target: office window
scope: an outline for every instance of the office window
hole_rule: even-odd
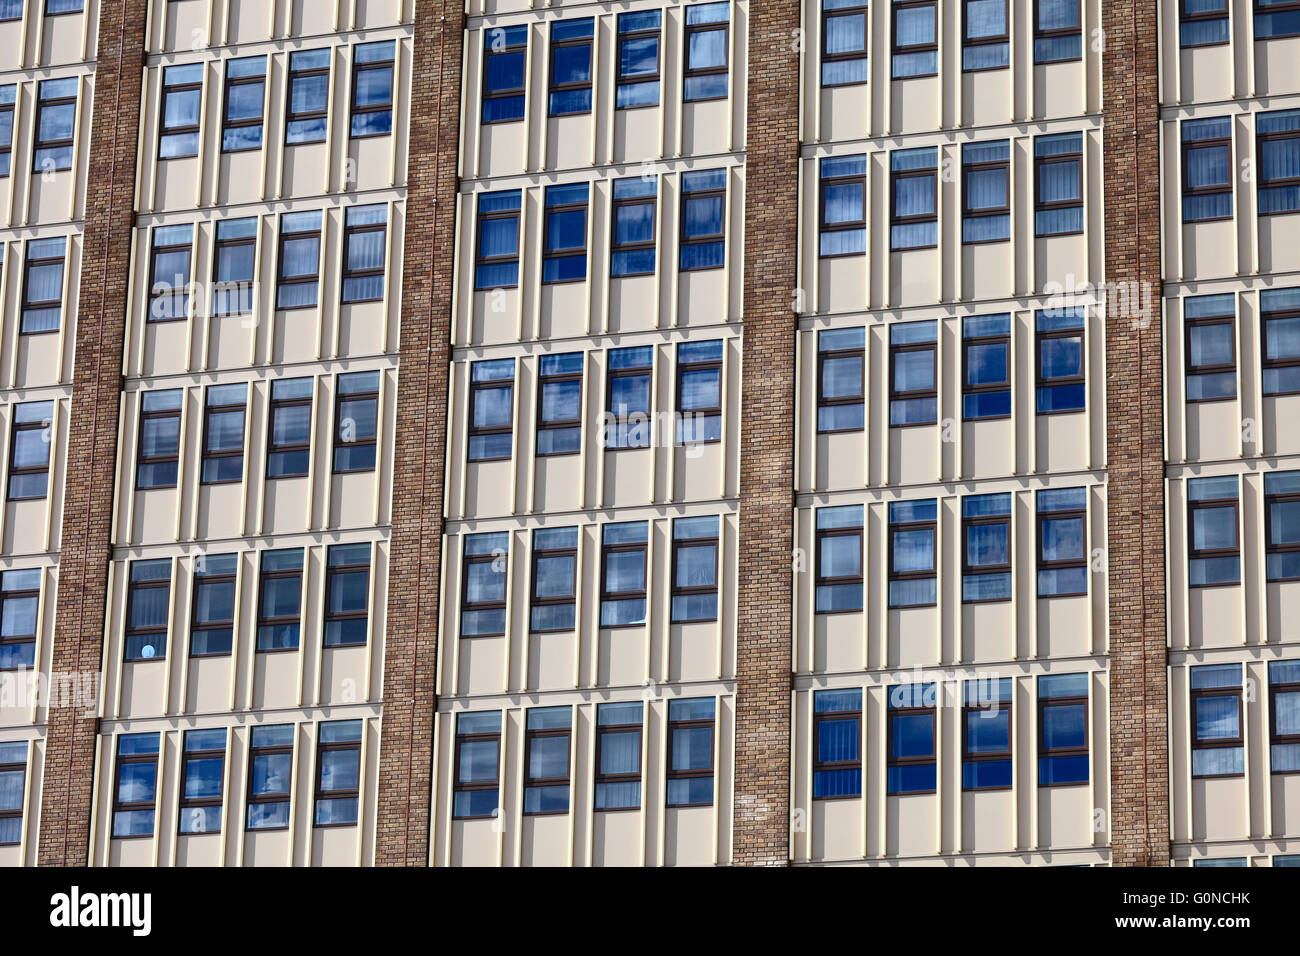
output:
[[[46,16],[52,16],[82,12],[84,5],[84,0],[44,0],[45,4],[44,12]]]
[[[1255,0],[1254,35],[1257,40],[1273,38],[1300,36],[1300,3],[1295,0]]]
[[[505,635],[508,578],[509,531],[467,535],[464,540],[464,554],[460,637]]]
[[[304,212],[281,214],[279,248],[280,256],[276,308],[285,310],[317,306],[320,265],[322,214],[319,210]]]
[[[1086,407],[1086,382],[1084,345],[1085,311],[1080,308],[1039,310],[1036,314],[1037,388],[1036,397],[1036,410],[1038,414],[1083,411]]]
[[[671,620],[675,623],[715,621],[718,616],[718,569],[719,519],[716,515],[691,518],[675,518],[673,525]]]
[[[254,270],[258,229],[258,220],[253,218],[217,221],[214,261],[213,315],[218,317],[249,314],[253,309]]]
[[[166,658],[167,647],[172,563],[170,558],[145,561],[135,561],[130,563],[127,603],[127,622],[124,645],[124,660],[128,662]]]
[[[74,132],[80,81],[78,76],[41,81],[38,86],[38,94],[33,172],[71,170],[73,160]]]
[[[862,791],[861,727],[862,717],[862,691],[858,689],[814,691],[814,734],[816,747],[813,769],[813,800],[858,797]]]
[[[11,170],[14,114],[17,84],[0,85],[0,177],[8,176]]]
[[[330,48],[294,52],[290,54],[289,91],[286,128],[286,143],[290,145],[325,142],[328,122],[328,102],[331,65],[333,54]]]
[[[492,27],[485,32],[482,123],[512,122],[522,119],[525,112],[525,80],[526,56],[529,29],[526,24],[508,27]]]
[[[1242,725],[1242,679],[1241,664],[1226,664],[1190,667],[1190,699],[1193,729],[1192,750],[1192,777],[1234,776],[1244,774],[1244,745]]]
[[[684,102],[690,102],[725,98],[728,90],[729,38],[729,2],[697,4],[686,8],[684,75]]]
[[[1012,738],[1013,683],[1011,678],[982,678],[963,682],[964,705],[962,715],[963,790],[1003,790],[1011,788],[1013,767]]]
[[[1300,211],[1300,109],[1257,113],[1257,137],[1259,157],[1258,210],[1261,215]]]
[[[1264,395],[1300,394],[1300,288],[1294,289],[1273,289],[1261,291],[1259,299],[1263,329],[1262,390]]]
[[[677,399],[679,418],[677,440],[680,444],[720,442],[722,438],[722,368],[724,352],[724,340],[698,342],[681,342],[677,348]]]
[[[585,280],[587,273],[587,231],[589,188],[587,183],[545,187],[545,221],[544,226],[545,242],[542,271],[543,284],[551,284]]]
[[[1010,530],[1012,499],[1009,493],[962,497],[963,538],[963,602],[970,603],[1009,601],[1012,595],[1012,546]]]
[[[260,567],[257,644],[257,650],[261,652],[295,650],[299,647],[304,553],[301,548],[265,551],[261,554]]]
[[[0,743],[0,846],[19,845],[22,840],[24,798],[26,790],[27,759],[29,744],[25,741]]]
[[[377,430],[380,375],[379,371],[370,371],[338,375],[335,414],[335,441],[333,467],[336,474],[372,471],[376,468]]]
[[[1185,328],[1186,382],[1186,401],[1191,402],[1211,402],[1236,398],[1236,361],[1234,328],[1235,294],[1225,294],[1188,297],[1183,300]]]
[[[355,45],[353,49],[352,101],[350,133],[352,138],[389,135],[392,130],[395,42],[390,40]]]
[[[1082,164],[1083,134],[1078,132],[1035,137],[1035,236],[1040,237],[1083,233]]]
[[[159,733],[141,733],[118,735],[113,809],[112,838],[151,837],[154,832],[159,744]]]
[[[25,0],[0,0],[0,22],[9,21],[21,20],[23,15]]]
[[[851,328],[847,329],[821,331],[818,335],[818,432],[823,433],[847,431],[862,431],[864,423],[865,328]]]
[[[936,559],[937,499],[894,502],[889,504],[889,608],[933,606],[937,599]]]
[[[315,381],[310,377],[274,380],[271,384],[266,478],[303,477],[309,473],[311,449],[312,409]]]
[[[1034,23],[1034,62],[1038,64],[1080,59],[1082,55],[1081,0],[1035,0]]]
[[[821,81],[823,88],[867,83],[868,79],[867,61],[868,5],[861,0],[822,0],[822,70]]]
[[[592,110],[592,67],[593,17],[574,20],[554,20],[551,24],[550,45],[551,57],[550,66],[549,115],[554,116],[585,114]]]
[[[661,10],[622,13],[618,15],[616,109],[627,109],[658,105],[660,96]]]
[[[602,530],[601,605],[600,627],[616,627],[639,626],[645,624],[647,581],[647,547],[649,528],[647,522],[606,523]]]
[[[290,724],[251,727],[246,826],[247,830],[265,830],[288,829],[292,789],[295,727]]]
[[[1270,769],[1272,773],[1291,773],[1300,772],[1300,660],[1269,661],[1268,671],[1269,691],[1268,707],[1270,716]],[[1292,857],[1293,860],[1300,861],[1300,857]]]
[[[962,242],[968,244],[1010,240],[1010,202],[1009,197],[1010,141],[1000,141],[964,144],[962,150],[963,173],[962,190],[963,203]]]
[[[891,251],[936,247],[938,237],[937,216],[937,147],[924,147],[916,149],[895,150],[890,153],[891,175],[890,205],[891,225]]]
[[[39,568],[4,571],[0,576],[0,670],[29,669],[34,667],[37,634],[36,634],[42,572]]]
[[[1232,137],[1232,120],[1228,116],[1199,120],[1185,120],[1181,123],[1183,194],[1183,221],[1188,222],[1227,219],[1233,216],[1232,190],[1233,186]]]
[[[315,797],[314,827],[355,825],[358,821],[358,802],[361,778],[361,743],[364,730],[363,720],[326,721],[320,724],[317,757],[318,770]]]
[[[222,136],[222,152],[232,152],[260,149],[263,144],[263,133],[266,80],[266,56],[253,56],[226,60],[225,69],[225,85]]]
[[[938,70],[938,58],[937,31],[938,24],[937,5],[933,0],[893,0],[892,75],[894,79],[935,75]]]
[[[713,804],[715,699],[711,698],[677,699],[668,701],[668,756],[666,788],[666,806],[671,807],[708,806]]]
[[[583,352],[541,356],[539,366],[539,390],[536,455],[541,456],[558,456],[576,454],[581,451],[583,418]]]
[[[1088,678],[1088,674],[1039,675],[1038,684],[1039,785],[1045,787],[1086,783],[1089,778]]]
[[[596,795],[595,810],[639,809],[641,803],[641,778],[643,703],[637,702],[599,704],[597,710],[596,765],[595,785]]]
[[[212,385],[206,389],[202,461],[202,484],[214,484],[242,481],[244,465],[244,446],[247,392],[247,385],[240,383],[229,385]]]
[[[16,403],[10,405],[12,417],[11,423],[8,500],[24,500],[45,498],[48,492],[51,451],[50,429],[54,411],[53,401]]]
[[[234,630],[234,614],[237,571],[239,558],[237,554],[201,555],[195,559],[193,587],[190,647],[190,657],[228,656],[231,652]]]
[[[475,362],[471,364],[470,425],[467,459],[471,462],[509,459],[513,453],[513,404],[515,363],[514,359],[497,359]]]
[[[1271,857],[1271,865],[1274,867],[1300,867],[1300,855],[1280,855]],[[1242,860],[1243,866],[1245,861]]]
[[[893,686],[889,691],[887,720],[888,730],[887,791],[889,795],[935,792],[937,773],[935,745],[937,692],[935,683]]]
[[[200,136],[200,118],[205,66],[202,62],[167,67],[163,68],[162,103],[160,112],[159,149],[158,158],[163,159],[192,157],[197,156]]]
[[[962,321],[962,337],[963,419],[967,421],[1010,417],[1011,399],[1010,314],[964,317]]]
[[[654,177],[636,177],[613,180],[611,258],[610,277],[619,277],[654,274],[656,267],[656,204],[659,181]]]
[[[188,730],[184,732],[180,797],[179,830],[180,834],[216,833],[222,831],[222,811],[223,781],[227,731],[222,729]]]
[[[576,625],[576,586],[578,531],[576,527],[549,529],[537,529],[533,532],[530,625],[531,632],[572,631]]]
[[[937,375],[936,371],[938,326],[935,320],[896,324],[890,327],[890,426],[928,425],[936,423],[938,410],[937,397]]]
[[[524,802],[523,811],[524,815],[541,815],[567,813],[569,809],[572,709],[568,706],[528,709],[526,718]]]
[[[962,0],[963,34],[962,70],[968,72],[1006,68],[1009,64],[1009,21],[1007,0]]]
[[[382,301],[384,297],[385,258],[387,230],[387,206],[382,204],[347,207],[345,215],[344,260],[342,291],[342,303],[352,303]]]
[[[475,289],[516,288],[519,280],[519,223],[521,203],[521,190],[500,191],[478,195],[478,230]]]
[[[1207,46],[1225,44],[1229,42],[1229,21],[1228,0],[1180,0],[1180,46],[1185,47]]]
[[[1270,472],[1264,475],[1267,581],[1300,580],[1300,471]]]
[[[1194,588],[1240,583],[1238,478],[1234,476],[1219,477],[1191,479],[1187,482],[1189,545],[1189,584]]]
[[[651,435],[651,398],[650,389],[654,357],[654,347],[647,346],[613,350],[608,351],[608,369],[607,392],[609,397],[605,431],[605,445],[607,449],[640,448],[649,447]]]
[[[326,583],[324,647],[365,645],[367,641],[371,546],[367,543],[346,545],[333,545],[328,548]]]
[[[1041,489],[1036,494],[1036,534],[1038,557],[1037,591],[1039,598],[1088,594],[1087,515],[1087,490],[1083,488]]]
[[[455,762],[455,779],[453,801],[453,819],[491,818],[497,815],[499,804],[499,787],[501,724],[501,715],[499,711],[472,713],[459,713],[456,717]]]
[[[863,609],[863,528],[864,510],[862,505],[841,506],[816,510],[816,576],[815,613],[857,612]]]
[[[60,327],[64,292],[64,280],[66,237],[31,239],[26,242],[21,330],[23,334],[57,331]]]
[[[821,215],[819,245],[819,254],[822,258],[866,254],[866,220],[867,168],[865,155],[850,156],[822,158],[820,165],[820,205]]]
[[[188,319],[189,287],[191,275],[191,255],[195,227],[187,225],[154,227],[152,233],[150,303],[148,321],[157,322]]]
[[[681,176],[682,206],[680,236],[680,270],[687,271],[721,268],[725,262],[725,209],[728,172],[724,169],[684,172]]]
[[[184,397],[184,389],[143,392],[141,396],[141,414],[137,455],[137,489],[175,488],[177,484],[180,440],[181,410]]]

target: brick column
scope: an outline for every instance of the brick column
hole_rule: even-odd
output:
[[[744,324],[740,482],[740,522],[735,779],[734,863],[745,865],[786,865],[788,861],[791,691],[794,408],[796,318],[792,309],[796,280],[799,140],[798,122],[799,56],[793,39],[801,18],[799,0],[765,0],[750,5],[746,142],[746,196],[744,250]]]
[[[376,847],[376,865],[424,866],[428,861],[436,660],[439,631],[439,595],[452,289],[464,13],[460,0],[418,0],[415,21],[408,163],[400,361],[396,422],[396,440]]]
[[[86,206],[75,336],[75,355],[57,591],[57,612],[51,670],[63,674],[100,671],[106,608],[123,346],[128,305],[131,240],[147,0],[102,0],[100,11],[88,156]],[[38,862],[46,866],[85,866],[88,862],[98,722],[75,705],[49,709],[44,763]]]
[[[1103,63],[1106,277],[1113,293],[1106,318],[1110,697],[1111,840],[1115,865],[1167,865],[1170,851],[1168,789],[1163,436],[1161,283],[1159,196],[1159,109],[1157,99],[1157,17],[1155,0],[1116,0],[1103,7],[1105,46]],[[1125,292],[1128,302],[1151,306],[1145,316],[1123,306]]]

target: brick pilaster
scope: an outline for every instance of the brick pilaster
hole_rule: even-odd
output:
[[[436,660],[439,632],[439,595],[452,285],[464,13],[460,0],[419,0],[416,7],[412,78],[399,376],[396,423],[396,445],[376,846],[376,865],[424,866],[428,861]]]
[[[1157,14],[1155,0],[1116,0],[1103,6],[1104,49],[1103,66],[1106,280],[1127,290],[1130,301],[1150,302],[1148,316],[1115,308],[1115,295],[1106,321],[1110,695],[1111,840],[1115,865],[1167,865],[1170,851],[1168,789],[1162,361],[1157,72]]]
[[[744,262],[744,325],[740,483],[740,522],[735,779],[734,863],[746,865],[784,865],[788,862],[792,611],[794,361],[796,320],[792,307],[796,282],[799,142],[798,137],[799,56],[793,39],[800,24],[799,0],[765,0],[750,5],[746,142],[746,192]]]

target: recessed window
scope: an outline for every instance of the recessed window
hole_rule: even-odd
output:
[[[1083,133],[1065,133],[1034,138],[1035,164],[1035,236],[1042,237],[1083,233],[1082,164]]]
[[[202,484],[216,484],[243,481],[247,385],[239,384],[210,386],[206,389],[202,461]]]
[[[653,275],[656,269],[656,205],[658,189],[658,178],[653,176],[618,179],[613,181],[611,277],[621,277],[643,275]]]
[[[673,699],[668,702],[668,756],[666,780],[666,806],[673,807],[708,806],[713,804],[714,767],[715,701],[712,697],[693,699]]]
[[[1300,393],[1300,288],[1262,290],[1259,295],[1263,340],[1262,369],[1262,393],[1268,396]]]
[[[595,809],[599,811],[630,809],[638,809],[641,804],[641,771],[643,724],[643,704],[639,701],[634,702],[598,704],[597,712],[595,795]]]
[[[539,390],[536,455],[541,456],[558,456],[578,454],[582,445],[583,352],[541,356],[539,364]]]
[[[213,316],[248,315],[253,309],[254,273],[258,227],[257,218],[232,219],[216,223],[216,239],[214,255],[214,267]]]
[[[890,326],[890,426],[928,425],[936,423],[938,410],[937,391],[937,321],[932,320],[897,324]]]
[[[610,350],[608,354],[608,377],[607,384],[608,404],[605,432],[605,445],[606,449],[643,448],[649,446],[651,435],[651,399],[650,388],[654,357],[654,347],[647,346]]]
[[[497,636],[505,635],[507,601],[509,546],[509,531],[468,535],[464,538],[464,554],[460,637]]]
[[[335,438],[333,466],[335,474],[374,471],[376,464],[378,409],[380,374],[377,370],[344,374],[338,376],[335,412]]]
[[[263,138],[266,79],[266,56],[227,59],[225,67],[225,98],[222,134],[222,152],[235,152],[260,149],[263,144]]]
[[[684,102],[690,102],[725,98],[728,91],[729,36],[729,2],[692,5],[686,8],[684,75]]]
[[[50,432],[54,411],[53,401],[17,403],[11,405],[11,423],[8,500],[29,500],[45,498],[48,494],[51,450]]]
[[[324,647],[365,646],[368,637],[371,545],[367,543],[343,545],[333,545],[328,548],[325,590]]]
[[[1034,62],[1039,64],[1081,59],[1082,53],[1081,0],[1035,0],[1034,21]]]
[[[937,147],[925,147],[917,149],[895,150],[890,153],[891,177],[891,247],[892,251],[936,247],[938,239],[937,212]]]
[[[1086,314],[1083,309],[1050,309],[1037,311],[1036,316],[1037,387],[1036,394],[1036,410],[1038,414],[1047,414],[1083,411],[1086,407],[1086,382],[1084,340]]]
[[[1038,730],[1039,786],[1046,787],[1087,783],[1089,779],[1088,674],[1042,675],[1038,677]]]
[[[567,706],[528,709],[526,719],[525,746],[524,815],[560,814],[569,812],[572,709]]]
[[[341,302],[346,303],[377,302],[384,299],[385,256],[387,232],[387,206],[383,204],[348,207],[345,213],[344,262]]]
[[[868,82],[868,5],[860,0],[822,0],[822,87],[829,87],[862,84]]]
[[[346,720],[320,723],[317,756],[318,763],[315,798],[314,827],[352,826],[358,822],[358,805],[361,781],[361,744],[364,727],[363,720]]]
[[[290,724],[252,727],[250,734],[248,800],[246,823],[247,830],[265,830],[288,829],[293,776],[295,727]]]
[[[235,554],[200,555],[195,560],[190,641],[190,657],[227,656],[231,653],[234,629],[235,597],[239,557]]]
[[[189,310],[189,289],[194,228],[189,224],[155,227],[152,232],[150,299],[148,322],[162,322],[188,319]]]
[[[267,454],[267,478],[305,477],[309,473],[311,450],[312,402],[316,384],[312,377],[274,380],[271,384]]]
[[[1183,48],[1225,44],[1229,42],[1229,21],[1228,0],[1180,0],[1180,44]]]
[[[76,76],[39,82],[33,172],[55,171],[71,169],[73,160],[74,134],[80,80]]]
[[[4,571],[0,576],[0,671],[34,668],[42,572],[40,568]],[[6,810],[0,797],[0,811]],[[0,819],[0,832],[5,825]],[[0,795],[5,791],[0,786]],[[0,843],[5,842],[0,835]]]
[[[1184,120],[1181,125],[1183,176],[1183,222],[1192,222],[1230,219],[1233,214],[1232,120],[1228,116],[1198,120]]]
[[[328,122],[328,103],[332,49],[320,49],[294,52],[290,54],[289,91],[286,122],[286,144],[292,145],[325,142]]]
[[[1300,580],[1300,471],[1269,472],[1264,475],[1267,581]]]
[[[1248,863],[1245,857],[1239,857],[1235,858],[1210,858],[1196,859],[1192,861],[1193,867],[1200,868],[1228,868],[1247,867]]]
[[[1009,64],[1009,21],[1007,0],[962,0],[963,34],[962,69],[968,72],[1006,68]]]
[[[257,650],[263,652],[294,650],[298,648],[300,637],[304,551],[299,548],[266,551],[261,554],[259,588]]]
[[[486,124],[521,120],[525,112],[525,70],[529,27],[525,25],[507,27],[493,27],[485,31],[482,122]]]
[[[26,244],[21,329],[22,334],[31,334],[56,331],[60,328],[63,304],[66,236],[46,239],[30,239]]]
[[[517,287],[519,278],[519,222],[521,203],[521,193],[518,189],[500,192],[481,193],[478,198],[478,231],[475,288],[479,290]]]
[[[0,177],[7,176],[11,173],[14,114],[17,88],[16,84],[0,85]]]
[[[1262,215],[1300,211],[1300,109],[1256,113],[1259,161],[1258,200],[1258,211]]]
[[[813,766],[813,800],[859,797],[862,791],[861,729],[862,723],[862,691],[858,689],[814,691],[814,728],[815,750]]]
[[[203,89],[204,63],[195,63],[167,67],[163,69],[162,103],[160,111],[159,158],[164,159],[193,157],[197,155],[200,136],[200,111]]]
[[[222,831],[222,800],[227,730],[220,729],[185,730],[183,739],[182,770],[179,815],[179,833],[186,834],[218,833]]]
[[[887,793],[893,795],[932,793],[936,790],[937,770],[935,741],[937,691],[934,683],[895,686],[889,689],[887,718],[888,728]]]
[[[963,199],[962,242],[968,244],[1004,241],[1010,239],[1010,141],[963,144],[962,150],[963,174],[962,193]]]
[[[1264,39],[1300,36],[1300,3],[1295,0],[1255,0],[1254,8],[1255,12],[1254,35],[1257,40]]]
[[[865,328],[851,328],[821,331],[818,335],[818,433],[862,431],[864,424]]]
[[[820,208],[821,212],[819,246],[819,255],[823,258],[866,254],[866,218],[867,168],[865,155],[850,156],[823,158],[820,163]]]
[[[816,576],[815,613],[857,612],[863,609],[863,505],[851,505],[839,507],[816,509]]]
[[[356,45],[353,49],[353,68],[350,136],[356,138],[389,135],[392,130],[395,42],[390,40]]]
[[[678,444],[691,444],[720,442],[722,438],[722,369],[724,350],[724,340],[679,343],[677,350],[677,400],[679,416],[677,438]]]
[[[84,5],[84,0],[45,0],[45,16],[51,16],[78,13],[83,11]]]
[[[456,717],[455,762],[453,819],[469,819],[492,818],[498,813],[501,733],[501,715],[499,711],[473,713],[459,713]]]
[[[318,300],[321,245],[322,214],[319,209],[312,211],[282,214],[280,222],[280,256],[276,308],[283,310],[316,307]]]
[[[0,743],[0,846],[20,845],[22,841],[24,796],[26,792],[26,780],[29,743],[25,741]]]
[[[1192,479],[1187,482],[1188,511],[1189,583],[1191,587],[1207,587],[1240,583],[1240,575],[1238,477],[1231,476]]]
[[[144,560],[130,563],[127,603],[127,622],[124,645],[124,660],[128,662],[164,659],[167,652],[167,645],[172,564],[171,559]]]
[[[592,108],[592,47],[594,19],[590,17],[576,20],[557,20],[551,22],[550,48],[551,56],[550,71],[549,116],[577,115],[589,113]]]
[[[1226,294],[1189,297],[1183,299],[1185,329],[1186,379],[1186,400],[1191,403],[1236,399],[1236,355],[1234,325],[1235,294]]]
[[[963,419],[967,421],[1008,418],[1011,413],[1011,399],[1010,314],[967,316],[962,319],[962,349]]]
[[[892,0],[893,29],[892,50],[892,77],[896,79],[935,75],[938,70],[938,23],[937,4],[932,0]]]
[[[963,603],[975,603],[1010,601],[1012,594],[1012,546],[1010,532],[1012,500],[1010,493],[966,496],[962,498],[963,556]]]
[[[606,628],[641,626],[645,624],[647,598],[647,547],[649,527],[646,522],[607,523],[602,529],[601,607],[600,626]]]
[[[728,172],[724,169],[683,173],[681,177],[682,206],[680,236],[680,270],[687,271],[721,268],[725,263],[725,209]]]
[[[23,15],[25,0],[0,0],[0,22],[9,21],[21,20]]]
[[[1192,777],[1238,776],[1244,773],[1244,754],[1241,664],[1195,666],[1190,668],[1190,700],[1193,731],[1192,750]]]
[[[719,518],[715,516],[673,519],[671,623],[705,622],[718,620],[718,572]]]
[[[937,517],[937,499],[891,502],[889,506],[889,608],[933,606],[937,599],[936,555]]]
[[[184,397],[184,389],[142,392],[137,461],[137,489],[175,488],[177,483],[180,440],[181,410]]]
[[[616,109],[628,109],[658,105],[660,97],[661,14],[659,10],[622,13],[618,15]]]
[[[578,531],[576,527],[537,529],[533,532],[530,625],[531,632],[572,631],[576,625],[576,586]]]
[[[1087,490],[1083,488],[1041,489],[1036,493],[1037,525],[1036,533],[1038,557],[1037,591],[1039,598],[1088,594],[1087,522]]]
[[[1005,790],[1011,788],[1013,780],[1012,726],[1013,683],[1011,678],[982,678],[963,682],[964,703],[962,712],[963,790]]]
[[[548,186],[545,191],[545,246],[543,255],[542,280],[545,285],[586,280],[587,272],[587,233],[589,186],[586,182],[556,186]]]
[[[1270,772],[1277,774],[1300,773],[1300,660],[1269,661],[1268,670],[1269,692],[1268,705],[1270,717]],[[1290,858],[1297,861],[1294,865],[1300,865],[1300,856]]]
[[[155,822],[159,741],[159,733],[121,734],[117,739],[116,765],[112,825],[112,838],[153,837]]]
[[[515,359],[497,359],[471,363],[469,440],[468,445],[468,462],[507,460],[513,455],[513,407]]]

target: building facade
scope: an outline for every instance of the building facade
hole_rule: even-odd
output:
[[[1300,849],[1300,446],[1293,426],[1300,378],[1300,5],[1080,0],[556,0],[0,0],[0,141],[1,190],[0,427],[6,495],[0,522],[0,861],[6,865],[1296,865]]]

